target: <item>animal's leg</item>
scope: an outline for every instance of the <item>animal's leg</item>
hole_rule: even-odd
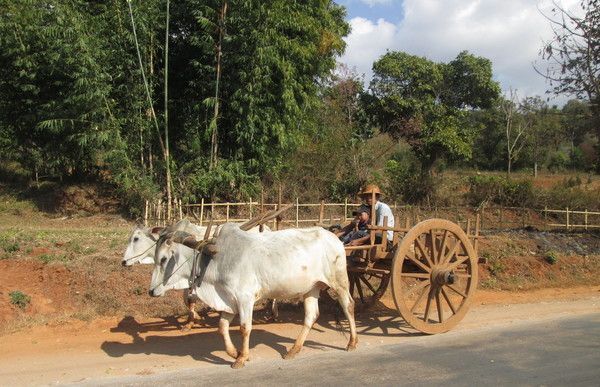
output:
[[[271,318],[274,322],[275,321],[278,319],[278,308],[277,301],[276,299],[272,299],[271,302]]]
[[[253,300],[246,302],[242,305],[239,305],[240,323],[240,332],[242,336],[242,348],[236,360],[231,367],[234,368],[242,368],[247,360],[249,360],[249,343],[250,335],[252,328],[252,319],[253,307],[254,303]]]
[[[185,331],[189,330],[193,327],[194,323],[200,320],[200,316],[198,314],[195,309],[196,305],[196,303],[191,301],[188,305],[188,318],[186,322],[182,328],[181,329]]]
[[[343,287],[337,287],[333,290],[335,290],[338,296],[338,300],[343,310],[345,315],[349,322],[350,328],[350,337],[349,342],[346,349],[350,351],[355,349],[357,345],[357,334],[355,321],[354,316],[354,301],[351,296],[348,289]]]
[[[300,352],[310,330],[319,316],[318,299],[320,292],[319,288],[315,287],[310,292],[305,295],[304,300],[305,315],[304,322],[301,332],[291,349],[284,355],[284,359],[292,359]]]
[[[230,313],[222,312],[221,317],[219,323],[219,332],[223,337],[226,351],[228,355],[234,358],[234,359],[238,357],[238,351],[235,347],[231,340],[229,329],[230,324],[233,319],[235,315]]]
[[[189,330],[193,327],[194,323],[200,321],[200,317],[196,311],[196,299],[190,293],[187,289],[183,292],[184,302],[188,310],[188,319],[185,324],[182,328],[182,330]]]

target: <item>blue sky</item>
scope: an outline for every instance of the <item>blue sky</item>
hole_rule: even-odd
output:
[[[380,18],[383,18],[395,23],[399,23],[402,19],[404,14],[402,5],[402,1],[396,0],[373,0],[369,1],[353,0],[345,0],[336,2],[345,6],[347,10],[349,19],[356,17],[363,17],[372,20],[376,20]]]
[[[455,58],[458,53],[464,50],[492,60],[494,76],[506,93],[510,88],[516,89],[520,97],[538,95],[551,98],[549,104],[563,104],[567,97],[555,98],[544,93],[548,88],[545,79],[535,72],[534,65],[543,70],[546,64],[539,58],[538,53],[544,42],[550,40],[552,33],[548,22],[540,12],[548,13],[552,6],[552,0],[338,0],[339,4],[346,6],[352,31],[346,38],[347,48],[340,61],[364,76],[367,85],[372,75],[371,68],[373,63],[388,50],[404,51],[414,55],[424,56],[435,61],[447,62]],[[556,0],[570,10],[577,13],[579,0]]]

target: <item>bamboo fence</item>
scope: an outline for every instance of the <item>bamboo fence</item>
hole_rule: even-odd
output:
[[[200,225],[206,225],[210,220],[218,224],[228,222],[243,222],[262,212],[278,208],[283,204],[293,204],[292,208],[285,213],[282,219],[272,221],[272,229],[292,227],[305,227],[317,224],[344,224],[352,218],[352,210],[362,204],[347,201],[339,202],[301,203],[297,197],[290,203],[283,203],[280,196],[277,203],[271,203],[250,199],[245,202],[205,202],[204,198],[200,203],[183,204],[181,199],[175,199],[172,206],[174,216],[168,220],[165,201],[146,202],[144,212],[144,225],[165,225],[186,218]],[[518,207],[429,207],[389,204],[396,218],[396,224],[414,224],[429,218],[444,218],[452,221],[467,229],[470,221],[479,215],[481,219],[481,230],[522,229],[584,231],[600,230],[600,212],[587,210],[559,209],[537,209]]]

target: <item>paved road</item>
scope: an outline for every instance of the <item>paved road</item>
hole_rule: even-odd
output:
[[[180,386],[203,385],[245,385],[268,386],[291,385],[298,386],[331,385],[357,386],[366,384],[379,385],[430,385],[459,386],[494,385],[547,385],[600,386],[600,313],[595,313],[540,322],[523,322],[514,326],[485,328],[474,331],[452,332],[443,335],[410,337],[403,343],[373,347],[361,347],[353,353],[333,351],[311,356],[300,356],[291,362],[282,360],[249,362],[243,370],[233,370],[226,366],[179,371],[147,376],[124,377],[85,381],[89,385],[175,385]]]

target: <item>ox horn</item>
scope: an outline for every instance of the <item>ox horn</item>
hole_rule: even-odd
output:
[[[161,231],[165,229],[165,227],[154,227],[149,231],[153,234],[160,234]]]
[[[196,237],[186,232],[180,231],[176,231],[169,235],[169,239],[176,243],[179,243],[184,245],[195,250],[200,250],[204,249],[206,253],[213,255],[217,253],[216,242],[215,238],[205,239],[198,241]]]
[[[294,205],[288,204],[278,209],[272,210],[261,214],[251,219],[245,223],[240,226],[240,229],[247,231],[258,225],[263,224],[277,217],[289,209]]]

